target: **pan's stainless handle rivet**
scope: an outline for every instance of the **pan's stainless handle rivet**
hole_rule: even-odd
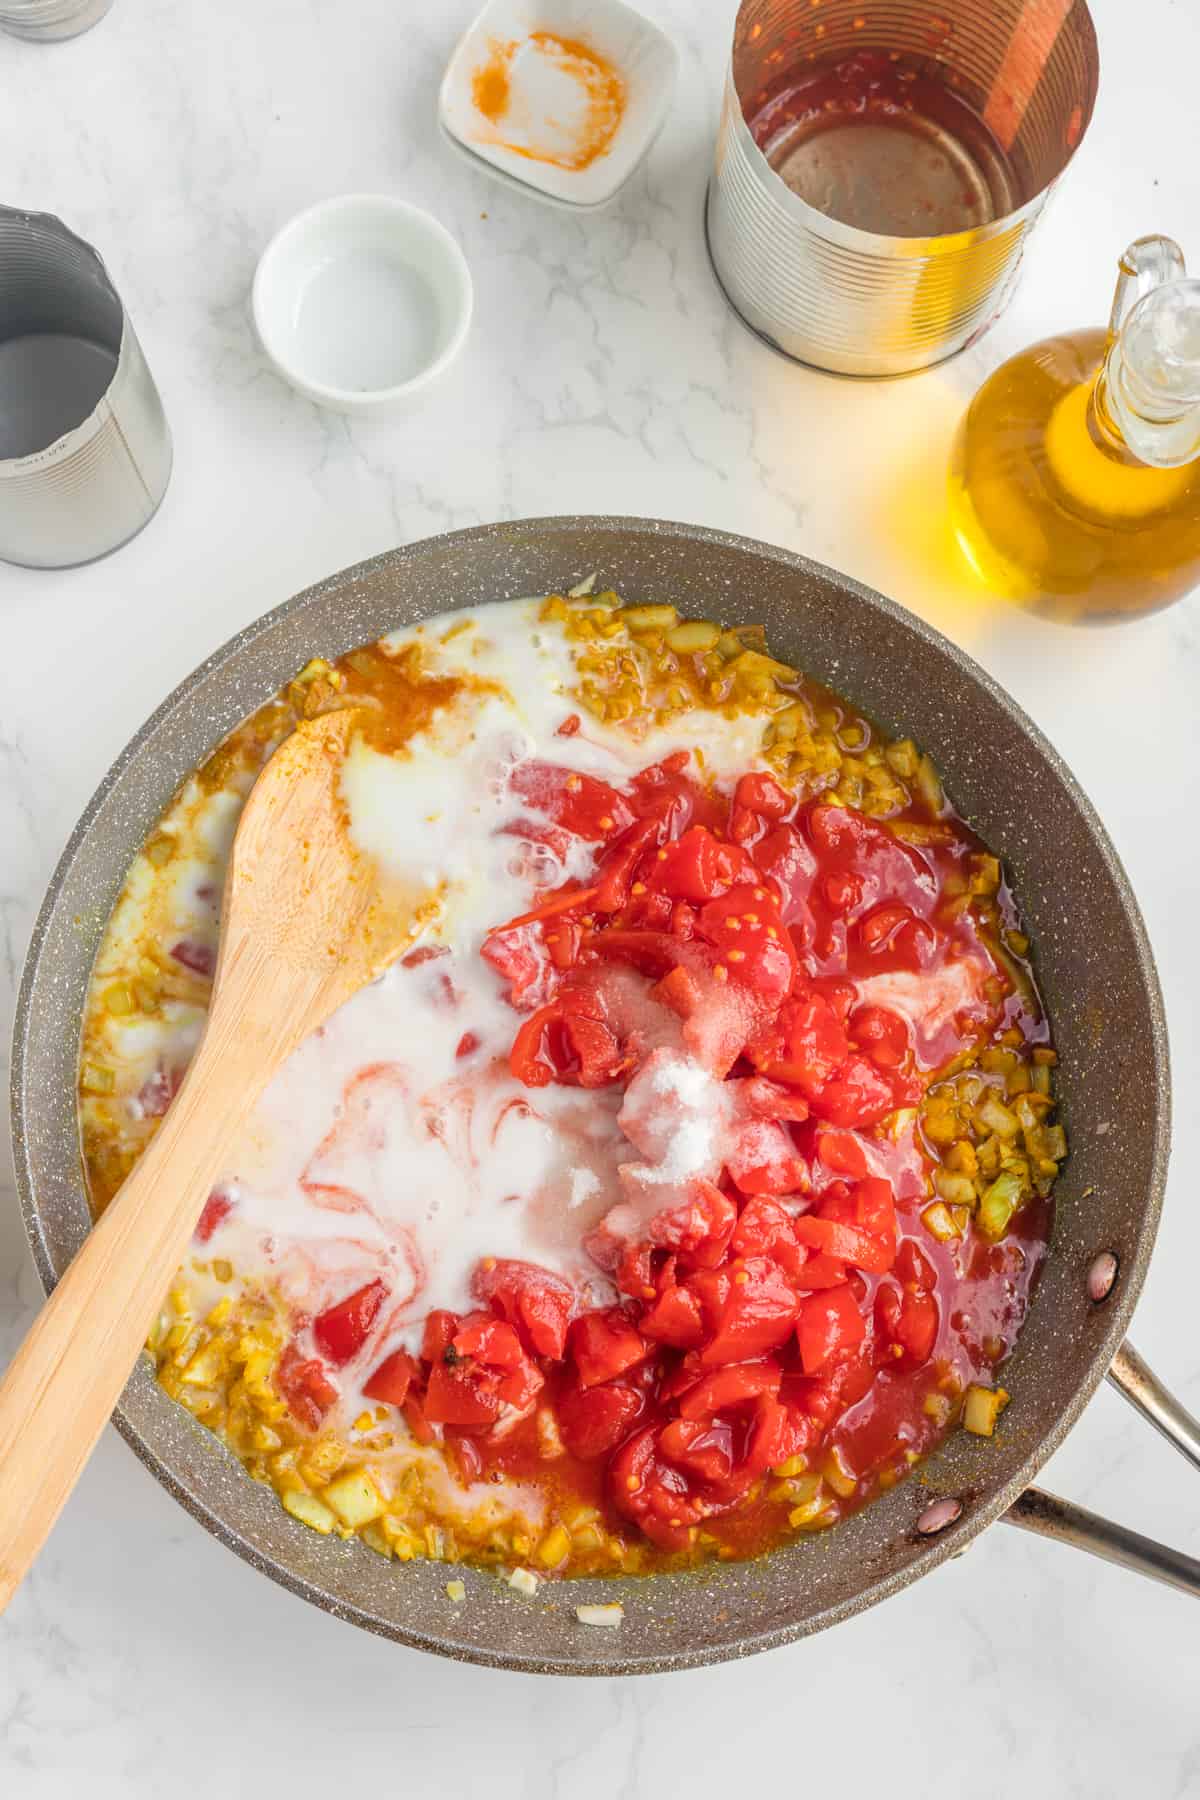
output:
[[[1115,1253],[1106,1251],[1096,1257],[1089,1269],[1087,1279],[1087,1288],[1089,1296],[1093,1303],[1099,1304],[1106,1300],[1114,1287],[1119,1270],[1119,1260]]]
[[[963,1510],[962,1502],[955,1498],[943,1498],[932,1503],[922,1512],[916,1523],[916,1529],[919,1534],[931,1536],[939,1533],[959,1518]]]

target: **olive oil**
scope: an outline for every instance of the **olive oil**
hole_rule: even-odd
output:
[[[1142,614],[1176,601],[1200,580],[1200,282],[1185,280],[1182,255],[1168,239],[1142,239],[1124,255],[1109,331],[1095,329],[1043,340],[1004,363],[976,393],[960,430],[951,477],[951,512],[960,547],[981,576],[998,590],[1057,617],[1097,623]]]

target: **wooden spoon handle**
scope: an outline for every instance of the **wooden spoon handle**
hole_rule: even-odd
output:
[[[72,1261],[43,1308],[0,1383],[0,1614],[41,1548],[116,1403],[177,1270],[214,1181],[221,1172],[232,1138],[263,1085],[241,1061],[223,1058],[210,1031],[156,1136]]]

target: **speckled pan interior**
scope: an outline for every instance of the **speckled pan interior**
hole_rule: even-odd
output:
[[[612,1674],[683,1667],[753,1653],[838,1622],[884,1598],[955,1554],[1012,1502],[1078,1417],[1119,1344],[1143,1279],[1161,1207],[1169,1140],[1168,1056],[1161,998],[1143,926],[1122,868],[1091,806],[1050,746],[1006,695],[961,652],[902,609],[849,579],[785,551],[692,526],[602,517],[523,521],[479,528],[410,545],[322,581],[246,629],[217,652],[158,709],[107,775],[63,853],[36,927],[18,1005],[13,1082],[15,1153],[24,1216],[41,1278],[51,1286],[88,1227],[73,1101],[79,1021],[91,960],[129,860],[181,780],[227,732],[315,653],[331,656],[435,612],[568,587],[590,573],[631,600],[658,600],[733,622],[764,621],[775,651],[840,690],[892,731],[910,734],[932,752],[962,813],[1005,860],[1038,951],[1038,969],[1062,1062],[1061,1093],[1073,1152],[1058,1185],[1054,1249],[1007,1377],[1014,1398],[993,1442],[958,1433],[918,1474],[829,1534],[806,1538],[757,1562],[651,1579],[548,1584],[530,1601],[481,1571],[466,1570],[467,1602],[448,1601],[444,1565],[386,1563],[359,1542],[327,1542],[293,1521],[214,1439],[160,1390],[144,1357],[119,1404],[116,1423],[153,1474],[225,1544],[300,1596],[389,1638],[462,1659],[532,1671]],[[962,1516],[937,1539],[918,1538],[913,1523],[933,1495],[961,1496]],[[1118,1253],[1119,1283],[1103,1308],[1088,1302],[1084,1272],[1099,1249]],[[620,1598],[626,1614],[619,1631],[579,1626],[576,1603]]]

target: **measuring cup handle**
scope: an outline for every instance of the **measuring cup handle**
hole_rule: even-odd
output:
[[[1161,1544],[1041,1489],[1029,1488],[1003,1516],[1006,1522],[1080,1549],[1200,1598],[1200,1560]],[[1108,1372],[1108,1381],[1195,1467],[1200,1470],[1200,1422],[1170,1393],[1127,1340],[1121,1346]]]

